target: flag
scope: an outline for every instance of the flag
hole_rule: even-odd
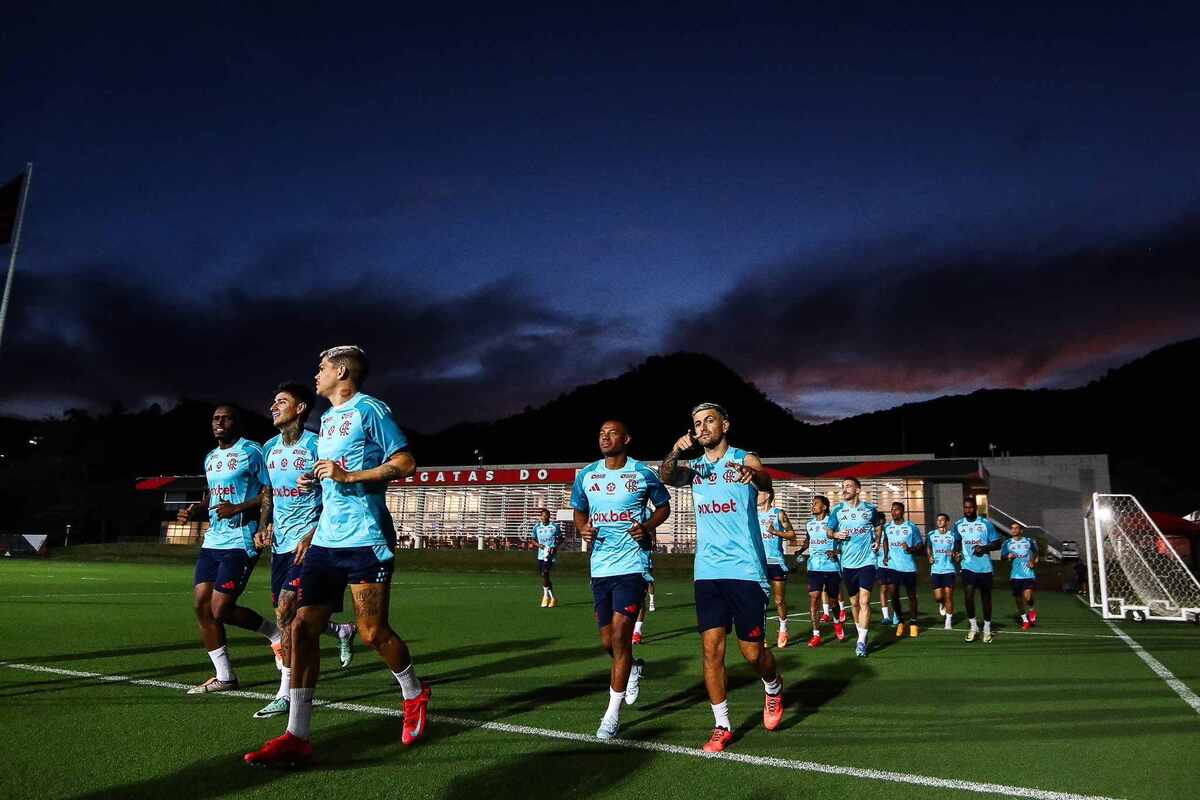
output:
[[[0,188],[0,245],[10,244],[15,231],[17,217],[21,200],[22,192],[26,176],[23,172]]]

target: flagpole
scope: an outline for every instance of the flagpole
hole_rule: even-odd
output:
[[[5,324],[15,269],[15,264],[19,246],[24,214],[32,176],[33,162],[27,162],[21,197],[15,222],[9,266],[2,300],[0,300],[0,343],[2,343]]]

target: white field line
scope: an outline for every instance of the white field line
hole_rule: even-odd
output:
[[[112,597],[182,595],[180,594],[192,595],[192,589],[182,589],[170,591],[142,592],[98,592],[76,593],[45,593],[33,595],[6,595],[0,594],[0,602],[15,599],[27,599],[50,600],[66,598]]]
[[[1194,691],[1178,678],[1164,665],[1127,634],[1121,630],[1109,620],[1104,620],[1105,624],[1127,645],[1133,650],[1135,654],[1187,704],[1196,712],[1200,714],[1200,697]]]
[[[1047,790],[1037,788],[942,778],[905,773],[728,752],[708,753],[702,750],[657,742],[625,739],[599,740],[588,734],[497,722],[488,722],[438,715],[429,715],[432,722],[505,733],[678,755],[696,758],[902,784],[1038,800],[1113,800],[1113,798]],[[193,687],[182,683],[144,679],[29,664],[0,662],[5,668],[23,671],[183,691]],[[341,711],[403,718],[401,709],[340,702],[317,701],[313,704]],[[244,691],[221,692],[228,696],[267,701],[273,698],[273,694]]]

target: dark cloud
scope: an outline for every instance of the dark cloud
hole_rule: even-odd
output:
[[[1192,302],[1200,293],[1200,217],[1193,217],[1140,239],[1061,251],[1039,257],[1032,246],[1013,253],[935,254],[918,239],[897,240],[824,262],[806,261],[780,264],[745,279],[708,311],[678,319],[667,347],[705,350],[766,387],[794,398],[808,391],[917,394],[971,389],[984,386],[1023,387],[1047,385],[1068,374],[1080,380],[1164,343],[1200,334],[1200,321]]]
[[[96,265],[74,277],[21,275],[1,363],[8,374],[22,376],[0,388],[0,404],[21,409],[42,402],[48,410],[78,403],[141,405],[153,400],[229,398],[265,409],[273,385],[284,380],[310,380],[319,351],[334,344],[359,343],[371,358],[373,374],[367,389],[388,401],[402,422],[426,431],[461,420],[492,419],[548,399],[575,385],[615,374],[639,354],[620,342],[622,327],[556,311],[513,279],[498,281],[458,296],[424,301],[392,280],[372,275],[324,285],[322,289],[287,294],[251,291],[252,280],[210,296],[198,296],[181,275],[176,288],[115,280],[112,265]]]

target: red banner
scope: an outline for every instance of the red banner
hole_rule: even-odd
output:
[[[484,467],[476,468],[420,469],[412,476],[393,482],[393,485],[500,485],[525,484],[570,484],[574,482],[578,470],[574,468],[547,468],[531,466],[526,468],[497,469]]]

